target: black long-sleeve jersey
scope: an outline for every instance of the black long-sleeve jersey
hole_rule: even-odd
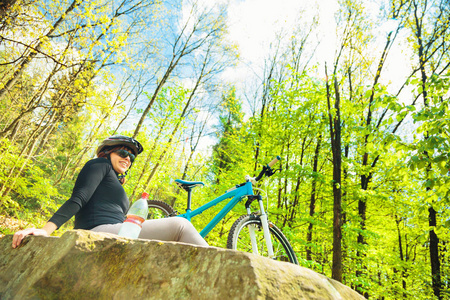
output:
[[[122,223],[125,219],[125,215],[129,207],[129,201],[124,189],[120,183],[111,163],[107,158],[96,158],[87,162],[78,175],[71,197],[59,208],[49,221],[54,223],[59,227],[69,220],[75,214],[75,229],[86,229],[88,230],[100,225]]]

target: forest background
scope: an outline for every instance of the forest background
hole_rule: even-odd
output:
[[[194,190],[193,207],[198,206],[242,181],[246,174],[254,175],[263,165],[279,154],[281,171],[260,186],[267,192],[270,218],[290,240],[302,265],[340,281],[372,299],[450,299],[449,133],[450,5],[447,0],[353,0],[327,1],[335,10],[325,17],[323,1],[305,3],[294,12],[294,23],[281,19],[275,24],[266,21],[259,5],[241,18],[260,21],[249,25],[260,26],[265,51],[253,52],[232,38],[229,32],[233,27],[232,13],[252,1],[100,0],[10,0],[0,2],[0,227],[2,235],[30,226],[41,226],[70,195],[76,176],[85,162],[94,157],[97,144],[108,135],[123,134],[137,138],[146,150],[132,167],[125,189],[133,201],[144,191],[183,212],[186,195],[172,183],[175,178],[204,181],[205,187]],[[241,207],[226,218],[206,239],[211,245],[225,247],[227,233],[234,219],[246,211]],[[214,213],[205,212],[206,216],[193,221],[199,229]],[[56,233],[72,228],[71,221]],[[273,5],[272,13],[286,2]],[[263,28],[276,28],[273,34]],[[324,32],[324,24],[333,24]]]

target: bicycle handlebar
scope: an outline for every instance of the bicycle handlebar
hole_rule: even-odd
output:
[[[264,175],[269,176],[273,175],[274,173],[271,169],[272,166],[278,162],[281,158],[282,157],[278,156],[275,158],[265,166],[263,166],[263,168],[259,175],[255,178],[255,181],[259,181]]]
[[[282,159],[280,158],[282,157],[278,156],[277,157],[272,160],[272,161],[268,163],[268,166],[271,167],[280,160]]]
[[[250,181],[258,181],[265,175],[270,177],[271,176],[276,172],[272,171],[271,167],[278,162],[281,158],[280,156],[276,156],[276,158],[274,159],[266,165],[264,166],[260,173],[256,178],[251,178],[248,174],[246,177],[247,182]],[[244,182],[233,187],[226,191],[225,193],[229,192],[246,184],[246,182]]]

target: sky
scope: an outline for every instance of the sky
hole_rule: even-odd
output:
[[[229,36],[231,41],[235,42],[238,46],[240,51],[241,59],[246,65],[255,68],[260,67],[270,51],[270,43],[276,39],[276,34],[282,31],[286,34],[300,22],[310,23],[312,18],[317,15],[319,16],[319,29],[321,46],[318,50],[317,56],[324,60],[332,61],[334,54],[334,48],[328,45],[334,45],[335,39],[335,24],[333,16],[338,7],[337,0],[283,0],[279,1],[267,0],[231,0],[228,11],[229,23]],[[236,71],[242,74],[242,70]]]
[[[267,42],[275,38],[275,32],[283,28],[292,28],[302,19],[310,20],[320,10],[320,18],[319,22],[322,26],[322,30],[329,31],[334,25],[334,20],[333,15],[337,8],[337,0],[320,0],[320,5],[314,0],[284,0],[280,1],[266,0],[233,0],[229,7],[229,20],[231,36],[241,44],[244,53],[251,49],[253,52],[259,44],[267,44]]]
[[[212,0],[203,0],[207,6],[218,2],[228,2],[228,10],[229,39],[238,46],[240,57],[240,63],[227,70],[223,76],[224,79],[239,88],[250,79],[262,74],[264,60],[268,58],[270,51],[270,43],[276,40],[276,34],[282,32],[288,36],[292,33],[292,29],[300,23],[310,23],[313,17],[318,17],[317,36],[313,36],[319,44],[315,52],[314,62],[321,65],[318,72],[320,77],[324,78],[324,67],[325,61],[330,68],[335,58],[335,53],[338,43],[336,36],[336,27],[335,14],[338,8],[338,0]],[[408,68],[410,68],[407,57],[400,47],[393,47],[389,57],[382,77],[383,83],[393,82],[392,87],[393,91],[398,89],[394,82],[403,82],[403,78],[399,80],[399,75],[409,74]],[[374,29],[379,36],[378,49],[374,49],[373,53],[378,59],[381,54],[381,50],[386,40],[387,32],[395,28],[395,22],[391,22]],[[385,0],[379,0],[377,5],[376,0],[365,3],[373,8],[367,9],[374,13],[374,19],[379,11],[378,5]],[[210,138],[206,138],[202,147],[204,149],[216,141]]]
[[[241,85],[247,83],[249,78],[254,78],[261,74],[264,63],[270,52],[270,43],[276,40],[276,35],[282,31],[288,35],[292,33],[288,32],[301,21],[309,23],[319,10],[319,29],[322,46],[318,50],[317,56],[324,60],[332,61],[334,56],[334,47],[326,44],[335,44],[335,33],[334,14],[338,7],[337,0],[224,0],[200,0],[204,6],[208,6],[218,2],[223,3],[228,3],[228,18],[229,40],[238,46],[240,58],[239,64],[228,69],[223,75],[223,79],[239,88],[244,89]],[[200,147],[201,152],[207,153],[211,146],[217,142],[213,136],[205,136],[202,140]],[[211,129],[213,124],[209,124]]]
[[[237,78],[236,82],[242,82],[251,71],[245,69],[249,67],[256,72],[262,67],[264,58],[266,58],[269,52],[270,42],[275,40],[276,33],[282,31],[287,32],[301,22],[309,23],[314,16],[318,16],[317,41],[320,43],[315,54],[315,62],[323,66],[325,61],[330,67],[333,63],[337,47],[335,14],[338,9],[338,0],[230,0],[228,13],[229,21],[229,39],[239,46],[242,64],[230,72],[228,79]],[[408,60],[400,47],[393,47],[388,58],[389,68],[383,78],[387,81],[394,81],[399,74],[407,74],[409,66]],[[384,45],[387,32],[395,28],[395,22],[389,22],[375,29],[379,36],[379,50],[381,56],[381,49]],[[383,0],[377,1],[367,1],[365,4],[369,11],[374,12],[374,19],[379,11],[379,5]]]

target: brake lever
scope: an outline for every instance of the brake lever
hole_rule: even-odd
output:
[[[269,177],[273,175],[278,171],[280,171],[281,173],[282,169],[282,168],[277,169],[273,170],[269,167],[266,171],[266,176]]]

